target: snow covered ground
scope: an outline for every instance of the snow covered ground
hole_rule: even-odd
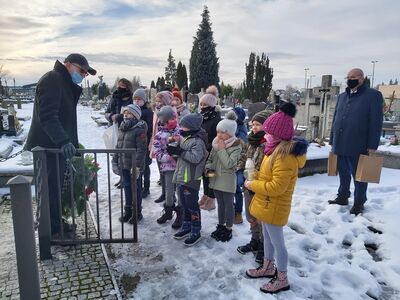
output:
[[[288,225],[285,229],[286,244],[289,252],[289,278],[291,285],[291,290],[274,297],[259,292],[259,287],[265,280],[248,279],[245,275],[245,269],[257,266],[253,254],[241,255],[236,250],[237,246],[247,243],[250,238],[248,222],[234,226],[233,239],[226,243],[217,242],[209,237],[217,222],[217,211],[202,212],[202,242],[191,248],[185,247],[182,241],[173,240],[174,230],[170,227],[171,223],[160,225],[155,222],[162,210],[162,205],[153,202],[160,195],[161,189],[156,183],[158,176],[156,164],[151,164],[152,174],[151,195],[142,201],[144,218],[139,224],[139,243],[134,245],[111,245],[112,254],[111,263],[117,277],[125,276],[132,285],[127,295],[133,299],[350,299],[400,299],[400,234],[397,227],[400,210],[400,170],[383,169],[380,184],[371,184],[368,191],[368,200],[365,213],[361,216],[355,217],[349,214],[350,207],[341,207],[328,205],[326,200],[335,198],[339,178],[320,174],[299,179],[295,191],[292,210]],[[79,140],[87,148],[104,148],[102,134],[105,128],[99,127],[90,117],[94,112],[89,107],[78,107]],[[108,201],[106,167],[107,163],[105,156],[98,156],[101,168],[99,175],[99,189],[101,225],[102,232],[107,232],[108,212],[107,205]],[[119,235],[119,200],[120,190],[113,188],[111,193],[113,212],[114,235]],[[375,260],[368,252],[364,244],[376,245]],[[371,232],[369,225],[382,232],[382,234]],[[114,174],[111,178],[112,184],[118,180]],[[95,208],[93,193],[90,204]]]
[[[285,229],[286,242],[289,254],[289,276],[292,289],[277,296],[278,299],[400,299],[400,255],[398,249],[400,245],[400,234],[397,229],[400,209],[400,187],[399,182],[400,170],[383,169],[381,183],[370,185],[365,213],[361,216],[355,217],[349,214],[349,207],[328,206],[327,201],[335,196],[338,184],[338,178],[325,175],[316,175],[299,179],[294,195],[292,211],[289,224]],[[241,255],[236,250],[237,246],[247,243],[250,239],[248,222],[234,226],[233,239],[227,243],[217,242],[209,237],[217,222],[217,211],[202,212],[202,241],[193,248],[185,247],[182,242],[173,239],[174,230],[170,227],[171,223],[160,225],[156,223],[163,206],[153,202],[160,195],[161,189],[156,183],[158,177],[156,164],[152,163],[151,197],[143,200],[143,210],[144,218],[139,224],[139,243],[135,245],[112,245],[112,265],[117,277],[124,275],[132,280],[134,288],[127,293],[133,299],[263,299],[274,298],[261,293],[258,289],[264,280],[249,279],[244,275],[247,268],[257,266],[252,255]],[[79,107],[79,138],[86,148],[99,148],[103,146],[102,135],[104,128],[96,126],[90,117],[91,109]],[[102,203],[100,210],[101,220],[108,220],[105,163],[99,156],[99,161],[104,167],[100,173],[100,188],[99,192]],[[115,200],[113,204],[113,223],[117,224],[119,201]],[[364,244],[377,245],[375,260],[368,252]],[[120,191],[116,189],[112,191],[112,199],[119,199]],[[372,233],[369,225],[384,233]],[[120,228],[113,228],[114,235],[118,235]],[[108,225],[103,225],[102,230],[107,233]],[[117,177],[113,176],[111,181],[116,183]]]

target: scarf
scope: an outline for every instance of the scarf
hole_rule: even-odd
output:
[[[225,149],[231,147],[237,139],[236,137],[232,137],[230,138],[225,141],[224,140],[225,145]],[[215,137],[212,142],[212,145],[213,149],[217,151],[221,149],[218,149],[218,137]]]
[[[248,142],[251,146],[256,147],[264,142],[266,142],[265,141],[264,137],[265,133],[264,131],[261,131],[255,134],[251,131],[249,135],[248,136]]]
[[[138,120],[134,119],[124,119],[120,126],[120,128],[122,131],[126,131],[134,127],[138,122]]]
[[[208,107],[203,109],[199,112],[202,114],[203,118],[203,120],[207,120],[212,119],[217,116],[217,113],[215,111],[215,107]]]
[[[264,152],[265,155],[269,155],[272,154],[275,149],[279,144],[282,140],[282,139],[276,137],[271,135],[266,135],[265,140],[266,138],[266,142]]]

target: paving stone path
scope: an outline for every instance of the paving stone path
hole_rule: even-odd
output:
[[[52,246],[52,251],[53,259],[42,261],[38,259],[41,287],[41,299],[74,299],[78,300],[83,299],[121,299],[120,293],[107,265],[102,249],[101,245],[80,245],[75,247],[71,247]],[[19,299],[19,290],[12,218],[10,201],[6,201],[0,205],[0,299]]]

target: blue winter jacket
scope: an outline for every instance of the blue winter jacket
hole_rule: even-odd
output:
[[[368,149],[378,149],[383,121],[383,98],[380,92],[363,85],[354,93],[350,93],[350,89],[347,88],[345,92],[339,95],[335,110],[330,137],[330,143],[332,146],[332,150],[335,154],[356,157],[362,154],[366,154]]]

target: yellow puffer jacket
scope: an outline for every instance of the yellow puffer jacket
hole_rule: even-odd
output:
[[[266,223],[278,226],[283,226],[287,224],[291,206],[292,196],[298,176],[298,169],[304,167],[306,160],[306,154],[308,143],[304,140],[298,139],[294,151],[283,159],[278,157],[275,161],[271,171],[269,164],[270,156],[265,156],[255,180],[251,183],[251,189],[255,194],[250,204],[250,212],[256,219]]]

